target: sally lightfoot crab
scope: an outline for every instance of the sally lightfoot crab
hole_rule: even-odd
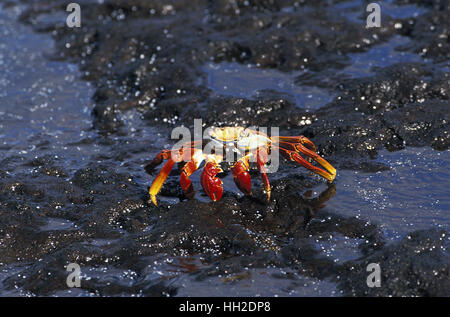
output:
[[[270,199],[271,187],[267,176],[266,165],[269,160],[269,154],[275,150],[287,159],[298,163],[332,183],[336,175],[336,169],[323,158],[317,154],[315,144],[304,136],[277,136],[271,137],[260,131],[242,127],[224,127],[209,129],[209,135],[215,150],[219,146],[227,151],[232,151],[238,154],[238,158],[233,163],[231,168],[236,186],[246,195],[251,195],[251,180],[249,172],[250,161],[255,162],[262,177],[268,202]],[[156,197],[176,162],[186,162],[181,170],[180,182],[185,196],[190,199],[196,194],[189,178],[192,173],[199,169],[203,161],[205,162],[201,178],[202,187],[212,201],[220,200],[223,193],[222,182],[216,175],[222,171],[220,164],[223,160],[223,151],[212,150],[206,151],[201,140],[184,144],[180,149],[161,151],[146,167],[146,171],[150,173],[165,160],[168,160],[152,183],[149,192],[151,201],[157,206]],[[313,160],[324,168],[321,168],[312,164]],[[306,155],[306,159],[301,154]]]

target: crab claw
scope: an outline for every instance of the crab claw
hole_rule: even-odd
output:
[[[234,180],[234,181],[237,186],[243,193],[247,195],[251,195],[251,178],[248,169],[242,161],[238,161],[233,167],[232,169]]]
[[[206,193],[211,199],[212,201],[216,201],[221,199],[223,193],[222,182],[216,175],[222,171],[219,165],[213,162],[207,162],[202,173],[201,178],[201,183],[203,188]]]

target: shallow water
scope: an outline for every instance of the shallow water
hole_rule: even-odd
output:
[[[180,286],[178,296],[192,296],[192,287],[198,288],[197,296],[202,296],[207,297],[212,294],[225,297],[231,295],[241,297],[299,297],[327,297],[340,295],[334,283],[303,276],[290,269],[281,270],[276,268],[269,268],[267,269],[249,269],[239,275],[233,275],[226,277],[213,277],[209,278],[199,283],[182,277],[176,282]],[[236,282],[232,279],[236,277]]]
[[[416,54],[409,52],[405,52],[398,50],[410,43],[410,39],[406,37],[397,35],[392,37],[389,41],[375,46],[371,48],[366,52],[362,53],[352,53],[348,54],[351,64],[339,72],[351,78],[359,78],[373,75],[374,68],[379,67],[379,68],[388,66],[402,62],[422,62],[427,61]]]
[[[207,75],[207,85],[215,94],[251,99],[257,99],[266,92],[276,93],[281,97],[292,101],[300,108],[308,110],[316,110],[332,101],[337,95],[330,90],[312,85],[303,85],[296,82],[296,78],[306,75],[308,71],[281,72],[275,69],[263,69],[251,64],[244,65],[237,63],[223,62],[218,64],[214,63],[208,63],[202,69]],[[347,54],[349,65],[340,70],[336,70],[337,75],[350,79],[366,77],[373,75],[376,68],[380,68],[403,62],[428,62],[419,55],[406,51],[401,50],[411,42],[406,36],[395,35],[386,42],[373,46],[365,52]]]
[[[374,173],[365,173],[360,171],[340,170],[337,177],[337,189],[335,197],[327,203],[328,207],[338,213],[347,216],[356,216],[377,224],[384,232],[385,236],[393,240],[404,237],[406,233],[416,230],[436,227],[450,230],[450,201],[449,197],[450,175],[448,168],[450,164],[450,151],[436,151],[429,148],[407,148],[397,152],[382,151],[376,161],[383,163],[389,166],[391,170]]]
[[[295,78],[303,72],[298,71],[289,73],[284,73],[277,70],[269,69],[262,69],[250,64],[246,65],[224,62],[219,64],[209,63],[202,68],[207,74],[208,81],[207,83],[208,87],[218,94],[251,99],[258,98],[265,90],[275,92],[285,97],[293,99],[297,106],[308,110],[313,109],[317,109],[333,100],[335,96],[330,92],[322,88],[310,86],[300,86],[295,83]]]
[[[0,10],[0,64],[2,68],[0,75],[0,161],[19,155],[27,160],[46,154],[59,157],[62,166],[71,173],[83,167],[102,155],[111,153],[113,148],[136,142],[149,142],[149,152],[134,154],[115,160],[114,156],[104,160],[117,170],[129,173],[144,189],[152,178],[145,174],[142,167],[145,160],[153,156],[158,150],[171,144],[165,130],[145,124],[139,112],[133,110],[118,114],[125,125],[126,135],[109,137],[110,144],[103,144],[104,138],[93,129],[91,112],[94,106],[91,98],[95,90],[92,84],[81,80],[81,74],[76,65],[67,62],[51,61],[47,56],[52,55],[54,44],[49,35],[33,33],[31,28],[16,22],[22,7],[16,6],[5,10]],[[450,164],[450,151],[439,152],[428,148],[409,148],[396,152],[381,151],[376,161],[386,164],[391,170],[375,173],[367,173],[349,170],[339,170],[336,182],[336,193],[321,212],[329,211],[345,217],[356,217],[368,223],[376,224],[390,243],[398,240],[411,231],[436,227],[450,230],[450,202],[448,196],[450,174],[447,168]],[[162,254],[154,258],[142,259],[149,262],[146,272],[141,272],[146,280],[168,280],[179,288],[177,296],[227,296],[231,294],[237,296],[340,296],[335,283],[303,276],[288,268],[247,269],[243,274],[209,277],[199,282],[191,273],[208,266],[200,256],[174,257]],[[287,73],[234,63],[207,63],[202,69],[207,75],[207,85],[214,94],[256,99],[268,90],[293,99],[298,107],[313,111],[334,100],[335,95],[327,89],[296,84],[295,80],[302,72]],[[363,53],[348,54],[350,65],[339,71],[349,78],[372,76],[374,67],[385,66],[404,61],[423,61],[419,55],[398,50],[399,46],[408,45],[408,39],[399,35]],[[314,241],[317,249],[335,262],[341,263],[361,257],[358,247],[362,240],[335,234],[329,237]],[[137,281],[136,271],[107,264],[103,267],[83,267],[84,280],[98,279],[106,283],[116,281],[125,286],[131,285]],[[40,231],[59,231],[78,230],[75,223],[65,219],[46,217],[40,227]],[[0,295],[33,295],[22,290],[4,290],[1,283],[4,279],[21,271],[22,263],[0,266]],[[392,17],[403,18],[423,13],[415,6],[402,6],[401,10],[389,4],[384,8]],[[6,161],[1,168],[11,174],[22,172],[34,173],[32,168]],[[99,294],[82,290],[66,290],[52,294],[58,296],[95,296]],[[85,241],[87,245],[105,248],[118,241],[98,238]],[[355,1],[342,7],[347,17],[358,18],[350,12],[361,15]],[[198,192],[196,199],[209,201],[200,190],[199,173],[191,178]],[[230,174],[224,180],[224,188],[239,195]],[[314,187],[314,197],[326,189],[326,185]],[[162,200],[175,205],[179,199],[160,196]],[[144,230],[152,230],[151,226]]]
[[[67,147],[68,143],[93,135],[91,117],[92,106],[91,97],[94,91],[91,83],[79,80],[80,74],[76,65],[65,62],[50,61],[47,57],[52,54],[54,47],[54,42],[48,35],[32,32],[31,28],[16,21],[23,8],[16,6],[7,10],[1,9],[0,14],[1,35],[0,40],[0,62],[2,69],[0,76],[1,93],[0,126],[1,145],[0,150],[0,159],[16,154],[42,155],[47,150],[37,149],[43,144],[49,141],[48,153],[55,155],[65,155],[73,158],[73,162],[83,159],[84,154],[79,148]]]
[[[381,14],[381,23],[383,26],[384,18],[386,15],[392,18],[397,19],[405,19],[415,17],[420,15],[426,12],[424,8],[414,4],[405,4],[401,6],[394,5],[393,0],[385,0],[387,1],[377,2],[380,6]],[[367,13],[365,9],[369,2],[365,3],[355,0],[357,1],[353,1],[337,2],[334,6],[340,14],[344,16],[351,21],[360,23],[365,22],[368,13]]]
[[[0,10],[1,35],[0,40],[0,64],[2,68],[0,75],[1,98],[0,111],[0,160],[18,154],[28,158],[42,157],[47,154],[59,158],[63,167],[70,171],[74,171],[86,165],[93,157],[108,153],[112,148],[103,144],[105,139],[92,128],[92,112],[94,105],[92,97],[96,89],[91,82],[81,80],[82,75],[77,65],[63,61],[52,61],[49,57],[54,55],[54,41],[46,34],[33,32],[31,27],[21,24],[17,20],[24,7],[20,6]],[[167,141],[167,136],[160,134],[159,130],[143,123],[141,115],[132,110],[119,115],[129,138],[117,136],[111,138],[114,144],[129,143],[131,139],[136,142],[152,139],[156,148],[163,148]],[[145,177],[145,173],[139,165],[135,170],[138,177]],[[138,160],[150,157],[156,153],[151,153],[142,158],[138,154],[130,160]],[[126,159],[118,167],[128,164]],[[10,171],[6,165],[3,169]]]

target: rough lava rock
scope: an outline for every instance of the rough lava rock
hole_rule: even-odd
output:
[[[109,150],[89,158],[83,167],[72,170],[60,160],[46,154],[32,159],[23,154],[10,155],[0,161],[0,265],[9,267],[9,276],[0,282],[8,290],[20,289],[23,295],[58,295],[67,290],[65,266],[73,261],[79,264],[90,278],[83,281],[82,295],[176,296],[177,284],[155,275],[164,259],[198,256],[203,264],[185,273],[199,281],[258,268],[288,268],[302,275],[335,283],[343,296],[450,296],[448,232],[434,229],[411,232],[399,242],[387,242],[379,225],[354,217],[343,217],[336,211],[321,208],[340,189],[330,185],[314,198],[309,197],[320,181],[285,164],[272,182],[274,198],[266,205],[260,188],[251,199],[227,192],[221,201],[214,203],[191,200],[172,203],[163,200],[159,208],[149,204],[146,185],[139,175],[145,163],[143,157],[122,165],[123,159],[159,150],[153,143],[168,136],[175,125],[192,126],[194,118],[201,117],[206,125],[241,125],[278,126],[283,134],[306,136],[314,141],[323,155],[338,167],[373,173],[389,169],[386,165],[371,161],[383,147],[393,152],[408,146],[428,146],[441,151],[449,149],[448,45],[448,1],[395,1],[396,5],[416,3],[426,9],[426,14],[401,19],[387,16],[378,30],[368,30],[344,14],[337,14],[340,1],[209,1],[205,0],[157,1],[134,0],[78,1],[83,11],[82,28],[68,29],[62,20],[55,24],[51,16],[65,11],[66,2],[56,0],[22,1],[27,8],[20,18],[38,31],[51,33],[56,42],[55,60],[68,60],[78,64],[85,79],[93,82],[96,88],[92,117],[93,127],[98,134],[94,139],[85,138],[75,145],[100,144]],[[207,85],[207,76],[202,68],[206,63],[222,61],[255,65],[261,69],[274,69],[281,72],[302,71],[295,83],[326,88],[337,94],[333,101],[319,109],[307,110],[290,99],[268,94],[259,99],[219,95]],[[336,75],[351,63],[348,54],[365,52],[395,36],[405,36],[411,41],[401,49],[424,57],[422,62],[405,62],[374,69],[373,75],[357,78]],[[134,111],[141,115],[148,128],[158,127],[163,133],[146,142],[138,142],[126,126],[125,115]],[[341,261],[320,251],[316,244],[340,238],[356,241],[352,251],[357,257]],[[367,288],[367,263],[380,263],[382,275],[382,288]],[[177,171],[173,171],[161,193],[174,199],[180,196]]]

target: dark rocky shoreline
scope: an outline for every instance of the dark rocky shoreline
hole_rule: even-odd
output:
[[[205,126],[215,125],[278,126],[285,135],[304,135],[314,141],[322,155],[338,168],[375,173],[390,168],[373,160],[381,149],[396,151],[408,147],[429,147],[442,152],[449,149],[449,62],[448,20],[450,9],[449,1],[391,1],[396,6],[415,4],[427,12],[402,19],[383,15],[383,26],[375,31],[349,19],[346,12],[336,9],[343,1],[157,1],[105,1],[101,4],[81,0],[83,20],[81,29],[69,29],[53,15],[66,9],[60,0],[23,1],[27,8],[21,16],[21,22],[29,24],[37,31],[51,34],[57,45],[52,59],[76,62],[85,79],[95,84],[92,137],[74,141],[84,144],[100,144],[108,149],[103,155],[92,156],[88,165],[73,172],[61,160],[45,154],[34,159],[19,155],[7,157],[0,163],[0,264],[18,266],[20,273],[9,276],[2,282],[4,290],[18,288],[35,295],[52,295],[64,290],[67,272],[62,268],[72,261],[89,268],[110,267],[109,273],[83,281],[83,295],[115,295],[176,296],[177,284],[151,277],[151,263],[162,255],[172,258],[199,256],[203,264],[186,273],[200,283],[209,277],[234,277],[257,268],[289,268],[301,275],[335,284],[338,296],[450,296],[450,262],[448,230],[432,228],[413,232],[399,241],[389,242],[378,226],[356,217],[347,218],[323,207],[339,188],[339,183],[327,187],[316,199],[298,194],[315,188],[321,181],[289,164],[283,164],[278,176],[273,177],[273,200],[267,205],[257,198],[241,197],[227,188],[222,200],[216,203],[188,199],[172,204],[164,200],[158,208],[148,202],[147,188],[135,179],[134,171],[144,166],[161,147],[152,139],[136,141],[121,117],[131,111],[141,114],[140,128],[156,127],[166,140],[174,126],[185,125],[192,128],[194,118],[202,118]],[[335,99],[320,109],[306,110],[282,94],[275,92],[262,94],[258,100],[218,95],[209,88],[201,68],[207,62],[219,63],[225,61],[287,72],[308,70],[296,79],[298,84],[328,88],[336,94]],[[348,54],[365,52],[395,36],[409,37],[409,45],[402,50],[422,56],[424,62],[403,62],[374,69],[372,76],[354,78],[337,75],[351,63]],[[323,256],[314,244],[332,235],[358,240],[358,257],[344,262]],[[367,263],[381,263],[383,288],[367,288]],[[181,197],[178,179],[179,171],[174,170],[161,194],[174,198]],[[72,224],[68,229],[43,231],[46,220],[63,218]],[[132,270],[136,275],[130,279],[115,278],[115,270]],[[133,155],[147,154],[149,158],[132,160]],[[116,165],[127,162],[119,171]]]

